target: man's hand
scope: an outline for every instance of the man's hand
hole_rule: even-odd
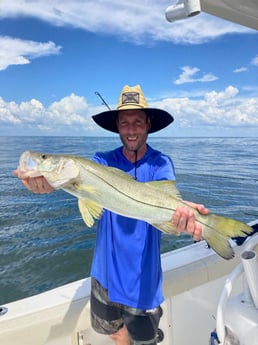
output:
[[[48,183],[46,179],[42,176],[38,177],[30,178],[23,179],[21,180],[24,186],[28,189],[34,193],[36,193],[43,194],[52,192],[54,190]],[[18,172],[16,169],[14,172],[14,175],[18,177]]]
[[[176,210],[172,218],[172,223],[176,226],[176,230],[179,232],[185,232],[191,235],[195,241],[200,241],[202,237],[202,225],[195,220],[195,218],[194,213],[192,209],[186,206],[181,206],[176,209]],[[185,202],[185,203],[193,208],[194,208],[200,213],[204,214],[208,214],[209,210],[203,205],[189,202]]]

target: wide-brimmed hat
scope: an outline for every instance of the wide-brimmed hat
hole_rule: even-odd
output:
[[[118,133],[117,122],[117,116],[119,111],[126,110],[136,109],[143,110],[151,120],[151,127],[148,133],[153,133],[158,131],[168,126],[174,120],[172,116],[167,112],[163,110],[154,108],[149,108],[148,104],[142,91],[140,85],[137,85],[132,87],[125,85],[122,90],[118,102],[117,110],[113,110],[102,112],[96,115],[92,116],[93,120],[101,127],[109,131],[113,132]]]

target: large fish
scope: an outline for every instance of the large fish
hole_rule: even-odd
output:
[[[83,219],[88,227],[92,227],[95,220],[101,216],[103,208],[124,216],[145,221],[163,232],[171,234],[176,234],[175,226],[171,222],[172,215],[178,206],[185,205],[178,192],[173,181],[155,181],[143,183],[135,181],[130,175],[118,169],[102,165],[87,159],[75,156],[63,155],[45,154],[27,151],[21,155],[18,168],[18,176],[21,178],[43,176],[54,189],[61,189],[77,197],[80,211]],[[226,259],[231,259],[235,255],[229,241],[231,237],[245,236],[250,233],[253,229],[246,224],[229,218],[225,218],[211,213],[204,215],[193,209],[197,221],[202,224],[202,236],[210,246],[222,257]]]

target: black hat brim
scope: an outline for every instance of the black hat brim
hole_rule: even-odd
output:
[[[144,108],[139,110],[144,111],[151,120],[151,127],[148,133],[152,133],[157,132],[163,129],[173,122],[174,118],[167,112],[163,110],[154,108]],[[95,122],[101,127],[109,131],[116,133],[118,133],[117,122],[117,116],[119,111],[122,111],[120,110],[113,110],[109,111],[106,111],[93,116],[92,117]]]

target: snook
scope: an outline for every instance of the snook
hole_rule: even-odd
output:
[[[48,154],[26,151],[21,155],[18,170],[18,176],[21,178],[44,176],[50,185],[55,189],[61,189],[77,197],[80,211],[83,219],[88,227],[92,227],[95,219],[98,219],[102,215],[103,208],[124,216],[145,221],[163,232],[171,234],[176,234],[175,228],[171,221],[172,216],[177,207],[184,204],[175,186],[174,181],[154,181],[145,183],[137,182],[128,174],[118,169],[101,165],[90,160],[76,156]],[[202,224],[202,231],[203,237],[212,248],[221,256],[226,259],[230,259],[234,257],[234,252],[229,242],[230,237],[245,236],[252,231],[251,227],[244,223],[231,219],[218,216],[210,213],[207,215],[201,215],[194,209],[196,220]]]

